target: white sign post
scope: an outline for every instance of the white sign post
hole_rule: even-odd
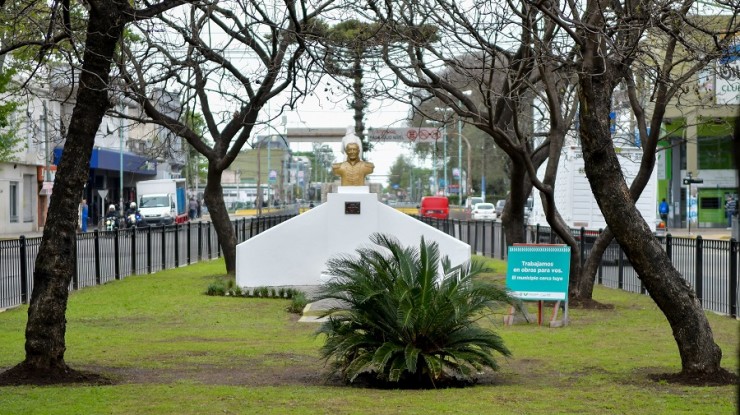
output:
[[[100,207],[101,211],[100,213],[102,214],[100,216],[102,219],[105,215],[105,199],[108,193],[108,189],[102,189],[97,191],[101,199]]]

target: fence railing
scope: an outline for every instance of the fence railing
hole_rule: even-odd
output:
[[[76,270],[70,285],[70,290],[77,290],[85,287],[99,285],[136,274],[148,274],[221,257],[221,252],[216,233],[212,223],[203,221],[165,226],[121,229],[114,231],[98,231],[78,234],[76,244]],[[28,302],[33,288],[33,275],[42,237],[21,237],[17,239],[0,240],[0,309],[14,307]],[[250,218],[232,220],[238,244],[296,215],[273,215]]]
[[[70,286],[71,290],[102,284],[136,274],[147,274],[220,257],[221,253],[216,233],[211,222],[193,222],[183,225],[177,225],[107,231],[96,231],[78,235],[76,247],[76,272]],[[735,240],[707,240],[700,238],[680,238],[667,235],[659,238],[674,266],[694,290],[706,310],[734,317],[738,316],[738,275],[739,243]],[[33,288],[33,273],[42,237],[21,238],[0,241],[0,309],[13,307],[28,302]],[[473,252],[488,257],[506,260],[507,250],[504,228],[500,222],[473,221],[453,219],[442,220],[413,215],[418,219],[470,245]],[[603,255],[596,277],[596,284],[646,295],[643,285],[617,242],[613,241]],[[238,244],[296,215],[275,215],[232,220]],[[526,227],[527,243],[563,243],[550,228],[539,226]],[[581,257],[586,258],[590,253],[598,233],[577,229],[570,230],[580,243]]]
[[[674,266],[681,274],[686,282],[694,289],[705,310],[738,318],[738,278],[739,242],[734,239],[726,240],[714,240],[704,239],[700,236],[693,238],[683,238],[667,235],[658,237]],[[443,220],[425,217],[414,216],[418,219],[470,245],[473,252],[488,257],[507,260],[507,245],[502,223],[489,221],[472,221],[452,219]],[[596,284],[636,293],[647,294],[637,274],[618,243],[614,239],[602,257],[596,277]],[[537,225],[526,227],[527,243],[564,243],[550,228]],[[580,243],[581,258],[585,259],[591,252],[595,240],[599,233],[582,229],[571,229],[571,233]]]

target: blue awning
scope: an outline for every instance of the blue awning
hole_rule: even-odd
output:
[[[156,160],[150,160],[142,156],[126,152],[122,153],[118,151],[95,147],[92,152],[90,163],[90,169],[94,169],[114,171],[123,171],[127,173],[133,173],[153,176],[157,174],[157,164]],[[63,152],[63,148],[54,148],[54,164],[58,165]]]

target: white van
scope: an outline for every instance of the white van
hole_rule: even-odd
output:
[[[480,197],[471,196],[466,199],[465,208],[469,210],[472,210],[475,205],[479,203],[484,203],[484,198]]]

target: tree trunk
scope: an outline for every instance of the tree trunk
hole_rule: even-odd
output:
[[[604,253],[614,239],[611,230],[607,227],[597,238],[594,242],[593,246],[583,266],[578,274],[578,284],[574,287],[575,289],[572,293],[572,300],[578,302],[588,302],[592,300],[596,274],[598,271]]]
[[[502,221],[507,245],[512,245],[516,243],[522,243],[526,242],[524,217],[524,210],[528,196],[531,193],[532,185],[523,163],[513,162],[510,177],[510,192],[502,214]]]
[[[236,237],[223,197],[223,190],[221,185],[222,175],[222,171],[215,168],[214,163],[209,162],[208,177],[207,183],[204,192],[204,198],[222,250],[227,274],[233,276],[236,274],[236,247]]]
[[[26,328],[25,361],[21,364],[29,369],[55,371],[67,369],[64,359],[65,349],[66,311],[70,282],[76,270],[76,240],[77,210],[88,176],[90,159],[97,130],[109,105],[108,84],[110,68],[115,48],[122,35],[124,24],[114,3],[101,2],[107,4],[92,8],[88,26],[83,66],[81,71],[77,99],[69,125],[67,138],[56,178],[48,210],[49,214],[35,266],[33,290],[28,311],[28,320]]]
[[[719,372],[722,352],[714,341],[711,328],[694,291],[690,288],[675,268],[635,206],[622,173],[609,130],[610,98],[613,86],[608,78],[610,72],[596,63],[595,67],[586,69],[580,80],[580,132],[585,165],[585,171],[595,197],[609,227],[614,234],[646,289],[668,320],[678,347],[682,363],[682,373],[692,375],[704,375]],[[588,59],[588,54],[584,52],[584,60]]]
[[[352,105],[353,113],[355,135],[361,139],[363,156],[367,152],[371,150],[371,145],[364,135],[364,116],[366,105],[363,90],[363,81],[364,73],[362,63],[362,54],[357,54],[354,58],[352,70],[353,89],[353,99],[354,101]]]

